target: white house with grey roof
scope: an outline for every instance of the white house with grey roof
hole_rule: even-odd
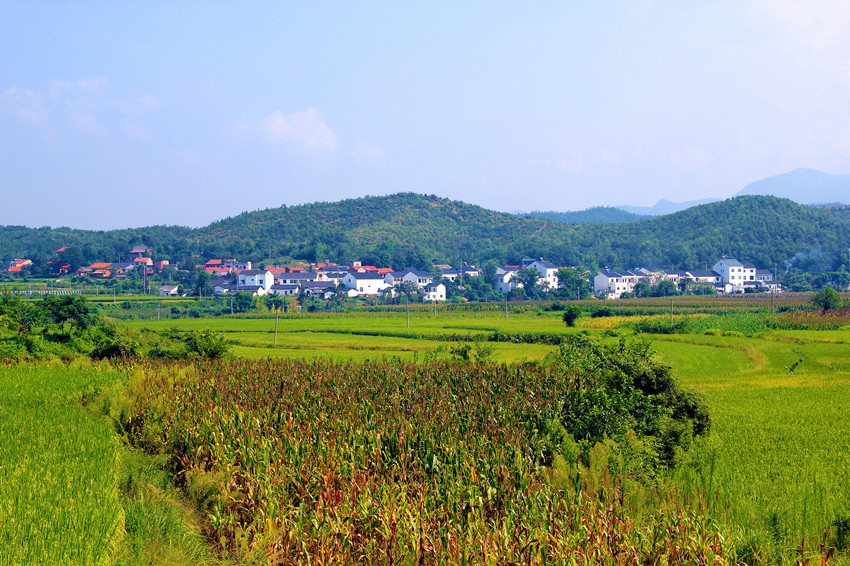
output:
[[[391,287],[385,280],[384,276],[379,273],[370,271],[364,272],[350,271],[343,279],[343,284],[346,288],[350,289],[349,296],[364,295],[378,295],[382,290]]]
[[[744,264],[735,259],[724,257],[712,266],[712,270],[719,274],[721,278],[721,283],[725,286],[730,286],[732,292],[738,292],[743,291],[745,283],[756,281],[756,266],[753,264]]]
[[[384,278],[385,282],[392,287],[403,282],[410,282],[416,284],[419,288],[423,288],[427,285],[433,283],[433,277],[429,272],[421,271],[411,268],[406,268],[400,271],[387,273]]]
[[[558,286],[558,282],[557,273],[559,268],[550,262],[541,258],[530,263],[527,267],[536,270],[540,275],[539,281],[541,285],[550,290],[556,289]]]
[[[434,301],[446,301],[446,289],[445,285],[441,283],[437,284],[432,284],[425,285],[424,292],[423,301],[429,302]]]
[[[638,282],[639,276],[629,271],[613,269],[603,269],[594,277],[594,292],[604,294],[610,298],[618,298],[624,293],[634,291],[634,285]]]
[[[517,271],[521,268],[518,266],[501,266],[496,268],[496,282],[495,287],[497,291],[507,295],[515,288],[523,286],[518,281],[516,277]]]
[[[250,290],[256,294],[262,295],[269,291],[275,282],[273,273],[271,271],[253,270],[242,270],[237,277],[237,284],[238,290]],[[252,288],[262,288],[262,292],[258,293]]]
[[[465,263],[457,267],[450,267],[443,269],[442,276],[445,279],[453,282],[459,278],[473,277],[477,277],[481,275],[481,270],[473,266]]]

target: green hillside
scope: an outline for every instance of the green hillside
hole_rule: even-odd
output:
[[[650,217],[636,214],[614,207],[607,207],[599,206],[580,211],[563,212],[549,211],[533,211],[524,215],[533,218],[570,223],[612,223],[633,222]]]
[[[544,257],[556,263],[632,267],[643,265],[683,268],[699,268],[712,265],[723,254],[766,267],[800,257],[816,256],[825,268],[836,269],[844,261],[850,237],[850,218],[831,210],[801,206],[789,200],[766,196],[744,196],[694,207],[674,214],[631,222],[574,224],[502,213],[461,202],[409,192],[379,197],[368,197],[247,212],[198,229],[160,226],[102,232],[46,228],[0,227],[0,257],[6,265],[11,258],[28,257],[40,267],[52,258],[54,249],[71,245],[73,262],[83,266],[92,262],[125,260],[130,247],[141,244],[153,246],[155,256],[185,265],[197,263],[202,258],[227,257],[274,262],[292,259],[341,261],[358,258],[369,264],[397,267],[408,265],[427,267],[433,263],[494,260],[500,263],[518,263],[522,257]]]

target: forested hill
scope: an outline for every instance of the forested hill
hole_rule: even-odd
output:
[[[533,218],[570,223],[609,223],[632,222],[650,217],[648,216],[635,214],[615,207],[603,207],[599,206],[580,211],[565,212],[545,211],[533,211],[524,215]]]
[[[518,264],[522,257],[543,257],[560,265],[605,265],[631,268],[642,265],[682,268],[700,268],[712,265],[723,254],[766,267],[815,258],[833,270],[845,260],[850,234],[850,219],[834,210],[805,207],[785,199],[766,196],[745,196],[695,207],[674,214],[627,223],[573,224],[501,213],[457,201],[410,193],[277,208],[241,214],[198,229],[159,226],[103,232],[44,228],[0,227],[0,256],[6,265],[11,258],[26,257],[43,266],[60,246],[70,246],[74,263],[85,266],[95,261],[125,260],[130,247],[143,244],[153,247],[155,257],[191,265],[203,259],[229,257],[274,263],[294,259],[340,261],[359,258],[366,263],[399,268],[408,264],[424,268],[434,263],[495,260],[500,263]]]

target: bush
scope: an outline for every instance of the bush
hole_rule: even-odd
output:
[[[591,315],[593,318],[606,317],[610,317],[614,314],[612,308],[607,306],[602,306],[604,307],[599,307],[594,310]]]
[[[811,303],[818,308],[822,309],[822,312],[825,313],[830,310],[838,310],[841,306],[842,301],[838,292],[834,289],[830,287],[825,287],[813,295],[811,299]]]
[[[19,361],[25,359],[27,355],[27,350],[18,340],[8,340],[0,342],[0,360],[5,361]]]
[[[680,449],[688,446],[693,436],[708,434],[710,421],[706,404],[697,394],[681,388],[672,375],[670,368],[656,361],[647,343],[621,339],[616,346],[607,346],[599,340],[583,336],[575,336],[562,345],[553,363],[561,370],[574,377],[576,382],[565,398],[561,413],[561,420],[566,430],[583,445],[585,456],[592,446],[609,438],[621,442],[631,430],[642,441],[647,440],[652,444],[661,464],[673,466]]]
[[[91,353],[91,357],[95,360],[123,358],[130,358],[138,356],[138,344],[125,336],[115,335],[106,337],[99,341]]]
[[[568,327],[574,327],[577,319],[581,316],[582,312],[578,306],[573,305],[566,308],[562,317],[562,319]]]
[[[670,334],[683,333],[687,331],[687,320],[682,318],[671,321],[665,316],[660,318],[652,318],[637,322],[632,325],[635,331],[640,333],[659,334]]]
[[[189,352],[199,357],[211,359],[219,359],[227,356],[230,348],[230,344],[223,334],[210,330],[201,330],[199,331],[191,331],[186,340],[186,345]]]

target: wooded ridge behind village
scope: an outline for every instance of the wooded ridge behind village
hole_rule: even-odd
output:
[[[830,286],[843,290],[850,285],[848,246],[850,229],[846,206],[812,208],[774,197],[747,196],[699,206],[674,214],[630,222],[574,224],[500,213],[464,203],[410,193],[243,213],[198,229],[158,226],[105,232],[8,226],[0,228],[0,258],[8,266],[0,276],[24,290],[26,277],[61,277],[60,286],[93,286],[118,292],[203,296],[247,291],[253,295],[306,296],[323,299],[343,296],[382,299],[404,295],[410,300],[521,300],[549,298],[608,298],[775,291],[804,291]]]

